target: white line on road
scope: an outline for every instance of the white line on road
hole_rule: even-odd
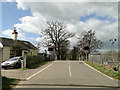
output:
[[[94,70],[99,73],[112,80],[115,80],[113,78],[102,73],[89,65],[84,62],[83,61],[84,64]]]
[[[69,60],[68,62],[69,68],[69,76],[72,77],[71,69]]]
[[[69,65],[69,73],[70,77],[72,77],[71,68]]]
[[[71,64],[69,62],[68,60],[68,64]]]
[[[53,63],[49,65],[44,68],[36,73],[27,78],[26,80],[28,80],[33,77],[39,73],[43,71],[49,67],[55,63]]]

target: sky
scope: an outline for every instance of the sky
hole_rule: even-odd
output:
[[[18,39],[20,40],[24,40],[32,42],[35,45],[40,42],[41,44],[41,49],[43,52],[46,48],[47,47],[43,47],[44,37],[41,33],[45,29],[47,24],[45,23],[48,21],[58,21],[63,22],[65,23],[67,27],[66,29],[70,32],[75,34],[75,37],[69,39],[71,43],[70,48],[71,48],[76,45],[78,36],[84,31],[92,30],[96,32],[96,37],[102,41],[104,42],[104,46],[101,51],[111,50],[111,42],[108,40],[113,39],[118,39],[118,2],[99,2],[99,0],[96,1],[98,2],[89,2],[89,0],[88,0],[85,2],[79,2],[76,0],[74,1],[76,2],[71,2],[66,0],[66,2],[57,2],[54,0],[54,2],[42,2],[39,0],[28,0],[30,1],[24,0],[2,0],[2,32],[0,35],[3,37],[11,38],[12,33],[14,29],[15,26],[19,34],[18,35]],[[117,49],[117,45],[118,41],[117,40],[114,46],[114,49]]]

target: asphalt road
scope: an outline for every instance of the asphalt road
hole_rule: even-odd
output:
[[[102,74],[92,69],[86,65],[82,62],[76,61],[55,61],[51,63],[47,65],[48,66],[43,68],[41,67],[40,71],[29,77],[28,77],[26,81],[20,81],[16,87],[14,88],[104,88],[105,87],[109,88],[113,88],[118,86],[118,81],[114,79],[109,78]]]

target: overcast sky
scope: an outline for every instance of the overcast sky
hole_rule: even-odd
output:
[[[43,37],[41,33],[43,29],[45,29],[47,20],[48,21],[59,21],[64,22],[67,26],[67,30],[70,32],[75,33],[75,37],[70,39],[71,43],[71,47],[72,47],[76,44],[78,36],[79,35],[84,31],[92,30],[96,32],[96,36],[99,40],[100,39],[105,42],[105,44],[102,50],[110,50],[111,48],[111,44],[109,40],[114,38],[118,39],[118,2],[87,2],[88,0],[85,2],[40,2],[40,0],[36,0],[38,1],[36,2],[33,0],[30,1],[32,2],[21,2],[24,0],[3,0],[2,5],[2,36],[5,37],[11,38],[12,33],[15,25],[19,33],[18,39],[23,40],[27,40],[31,42],[36,45],[39,42],[43,43]],[[117,41],[115,45],[115,49],[117,49]],[[44,50],[43,48],[42,46],[42,50]]]

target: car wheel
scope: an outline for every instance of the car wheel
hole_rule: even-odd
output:
[[[21,63],[19,63],[19,68],[21,68]]]
[[[15,68],[19,68],[19,65],[18,62],[15,66]]]

